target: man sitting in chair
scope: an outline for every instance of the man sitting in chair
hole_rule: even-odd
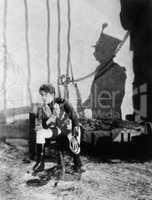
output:
[[[82,165],[80,157],[80,136],[81,132],[77,115],[72,106],[65,100],[61,98],[55,98],[55,89],[52,84],[47,85],[43,84],[39,89],[39,92],[42,98],[43,103],[42,104],[38,109],[37,113],[36,128],[35,127],[36,133],[36,139],[37,155],[37,159],[36,163],[33,168],[34,173],[35,172],[39,172],[44,170],[45,166],[44,158],[45,154],[45,150],[44,150],[46,139],[55,139],[62,135],[66,135],[69,141],[69,147],[71,151],[73,159],[74,165],[74,170],[78,172],[83,172],[82,168]]]

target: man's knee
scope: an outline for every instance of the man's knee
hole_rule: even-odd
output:
[[[41,129],[37,131],[36,134],[36,143],[43,144],[45,143],[45,130],[43,129]]]

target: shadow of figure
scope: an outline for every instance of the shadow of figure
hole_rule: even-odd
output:
[[[59,181],[69,182],[70,181],[79,181],[81,178],[81,173],[74,173],[69,166],[65,168],[67,169],[66,170],[63,174],[62,169],[57,166],[53,166],[52,168],[49,168],[43,171],[44,172],[34,173],[36,174],[32,173],[33,177],[36,176],[36,178],[31,179],[26,182],[27,185],[29,186],[36,187],[40,187],[46,185],[50,180],[54,181],[54,187],[56,187],[58,185]]]

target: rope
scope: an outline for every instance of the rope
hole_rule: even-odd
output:
[[[67,16],[68,24],[67,39],[67,45],[68,49],[67,56],[67,63],[66,76],[66,80],[64,84],[64,95],[65,99],[67,99],[68,101],[69,97],[68,85],[69,73],[70,64],[71,48],[71,43],[70,39],[71,33],[71,9],[70,0],[67,0],[68,11]]]
[[[24,0],[25,14],[25,40],[26,46],[27,62],[28,75],[27,82],[27,87],[29,95],[30,105],[32,105],[32,98],[30,86],[31,82],[31,70],[30,55],[29,40],[29,22],[28,13],[28,9],[27,0]]]
[[[82,104],[82,100],[80,91],[77,83],[74,82],[74,76],[72,64],[71,57],[70,58],[70,68],[71,76],[72,80],[71,80],[76,92],[77,100],[77,112],[79,115],[79,117],[84,117],[85,113],[84,115],[84,110]]]
[[[46,60],[47,64],[47,72],[48,70],[47,77],[47,82],[50,83],[50,9],[49,0],[46,0],[46,4],[47,16],[47,41],[46,39],[47,45],[46,43],[47,47],[47,56]]]
[[[94,81],[95,79],[95,81],[102,76],[110,69],[115,65],[112,65],[113,61],[113,59],[114,57],[110,59],[104,66],[100,72],[99,72],[97,76],[96,75]]]
[[[7,38],[6,34],[7,30],[7,7],[8,3],[7,0],[4,0],[4,9],[3,24],[3,40],[4,46],[3,44],[4,50],[4,62],[3,69],[4,67],[3,78],[3,83],[2,83],[4,90],[4,113],[6,113],[7,102],[5,101],[7,101],[7,97],[5,96],[7,96],[6,91],[7,93],[6,89],[7,73]]]
[[[121,41],[119,45],[115,51],[112,57],[112,58],[109,59],[109,60],[103,68],[103,72],[101,72],[101,75],[105,73],[105,69],[106,67],[106,71],[108,67],[109,70],[109,64],[107,68],[107,63],[109,63],[110,62],[111,64],[111,61],[117,54],[120,50],[128,38],[129,34],[129,32],[127,32],[124,37],[122,41]],[[69,81],[71,82],[73,81],[76,82],[84,81],[84,80],[89,78],[93,76],[94,74],[95,76],[96,70],[84,76],[74,80]]]
[[[72,81],[77,82],[84,81],[84,80],[89,78],[93,76],[94,74],[95,76],[96,71],[96,70],[87,75],[74,80]],[[70,82],[72,82],[71,80]]]
[[[72,66],[71,55],[70,58],[70,70],[72,79],[72,83],[74,79],[73,67]]]
[[[57,0],[57,6],[58,20],[58,32],[57,47],[57,53],[58,57],[57,60],[58,74],[58,81],[57,79],[58,83],[58,94],[60,98],[61,94],[60,85],[61,69],[61,47],[60,49],[61,43],[61,20],[60,5],[60,0]]]
[[[115,51],[115,57],[120,50],[128,38],[130,33],[128,32],[130,31],[127,31],[123,39],[118,46]]]
[[[67,16],[68,24],[67,40],[68,51],[67,54],[67,66],[66,75],[68,78],[69,74],[70,61],[71,51],[71,43],[70,39],[71,33],[71,9],[70,0],[67,0],[68,10]]]

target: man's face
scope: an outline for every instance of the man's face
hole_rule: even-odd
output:
[[[54,99],[54,94],[51,94],[44,91],[41,91],[40,94],[42,98],[43,103],[46,104],[51,103]]]

